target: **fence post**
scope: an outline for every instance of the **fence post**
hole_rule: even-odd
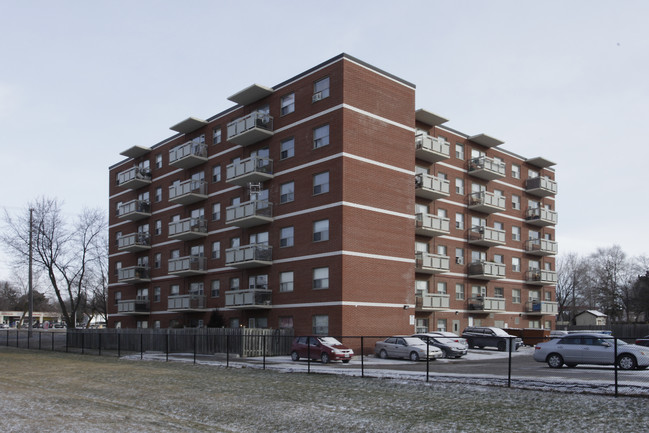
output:
[[[51,335],[51,343],[52,351],[54,351],[54,334],[56,333],[52,332]]]
[[[512,355],[512,345],[515,337],[508,337],[509,341],[509,345],[508,364],[508,387],[511,387],[511,375]]]
[[[143,358],[143,334],[144,333],[140,332],[140,349],[141,361]]]
[[[617,361],[618,353],[617,338],[614,338],[614,371],[615,393],[615,397],[618,397],[618,363]]]
[[[430,363],[429,356],[430,342],[428,338],[426,340],[426,382],[429,382]]]
[[[193,363],[196,364],[197,343],[197,335],[198,334],[194,333],[193,344]]]
[[[226,367],[229,367],[229,360],[230,342],[230,333],[226,334]]]
[[[98,355],[101,356],[101,333],[96,334],[98,335]]]
[[[266,368],[266,336],[265,334],[262,336],[263,340],[262,344],[263,358],[263,370],[267,369]]]
[[[82,332],[81,335],[81,353],[84,354],[85,352],[85,346],[84,348],[85,340],[85,333]]]
[[[68,353],[69,349],[69,332],[66,328],[66,343],[65,345],[66,349],[66,353]]]
[[[118,358],[122,357],[121,356],[121,332],[119,331],[117,331],[117,344]]]
[[[169,335],[168,330],[166,334],[166,338],[165,342],[166,342],[165,348],[166,358],[166,362],[170,361],[169,360]]]
[[[27,337],[27,349],[31,348],[30,347],[30,336],[31,330],[28,330]]]
[[[43,332],[39,332],[39,340],[38,349],[41,350],[42,333]]]
[[[361,359],[361,377],[364,377],[364,338],[365,337],[361,336],[361,355],[360,353]]]

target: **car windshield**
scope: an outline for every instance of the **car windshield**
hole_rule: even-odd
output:
[[[495,335],[500,336],[507,337],[505,336],[510,336],[507,332],[499,328],[491,328],[493,331]]]
[[[321,337],[320,340],[322,344],[333,346],[336,345],[343,345],[338,340],[332,337]]]
[[[420,338],[412,337],[404,337],[404,339],[409,346],[414,345],[419,345],[424,344],[422,340]]]

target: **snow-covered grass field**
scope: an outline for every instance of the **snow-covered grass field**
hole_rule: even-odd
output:
[[[256,368],[225,368],[220,365],[131,360],[0,347],[0,432],[38,431],[61,432],[285,432],[318,430],[359,432],[454,431],[506,432],[535,431],[645,431],[649,422],[648,399],[512,389],[463,383],[423,382],[419,380],[351,377],[344,375],[307,374],[285,370],[263,370]]]

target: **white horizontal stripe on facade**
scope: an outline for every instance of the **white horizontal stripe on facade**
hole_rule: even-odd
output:
[[[411,304],[376,303],[366,302],[340,301],[333,301],[331,302],[300,303],[298,304],[285,304],[273,305],[271,309],[276,309],[283,308],[281,309],[300,308],[322,307],[333,306],[341,306],[356,307],[360,306],[365,307],[372,307],[395,308],[403,309],[406,305],[410,308],[414,308],[415,306]]]
[[[415,263],[414,259],[380,255],[365,253],[342,250],[330,252],[296,257],[286,258],[288,259],[273,260],[273,264],[289,263],[306,260],[330,257],[345,255],[369,258],[380,260],[385,260],[406,263]]]
[[[376,161],[345,152],[343,156],[360,161],[364,162],[384,168],[385,168],[405,174],[414,176],[416,171],[401,168]]]
[[[355,107],[348,104],[343,104],[344,108],[345,108],[358,113],[366,116],[383,122],[406,130],[414,134],[415,128],[405,125],[399,123],[382,117],[366,111]]]

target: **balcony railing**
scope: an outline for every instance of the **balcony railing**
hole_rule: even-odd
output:
[[[123,251],[134,252],[141,251],[151,249],[150,234],[147,232],[137,232],[121,236],[117,239],[118,243],[118,250]]]
[[[538,207],[533,208],[527,208],[525,218],[529,224],[539,226],[549,226],[557,224],[558,217],[557,212],[544,208]]]
[[[239,227],[244,228],[256,226],[269,223],[273,221],[272,212],[272,204],[266,200],[253,200],[236,205],[230,206],[226,208],[226,224],[230,224]]]
[[[118,174],[118,186],[131,189],[137,189],[144,186],[151,184],[151,173],[150,169],[146,168],[142,168],[138,166],[135,166]]]
[[[190,141],[169,150],[169,165],[174,167],[186,169],[194,167],[207,161],[208,152],[206,144]]]
[[[491,246],[504,245],[506,244],[506,231],[484,226],[473,226],[468,232],[468,240],[469,244],[491,247]]]
[[[468,304],[469,310],[486,311],[484,312],[493,311],[504,311],[506,307],[505,299],[501,297],[496,297],[476,296],[469,299]]]
[[[531,269],[526,272],[525,279],[528,284],[541,285],[553,285],[557,283],[557,275],[555,271],[542,270],[536,269]]]
[[[253,288],[255,289],[226,291],[225,294],[225,306],[230,308],[243,309],[264,309],[271,308],[272,304],[272,291],[267,289]]]
[[[144,299],[124,300],[118,301],[118,313],[133,314],[149,314],[150,310],[150,302],[148,298],[142,298]]]
[[[429,293],[425,293],[420,296],[416,296],[416,311],[428,311],[445,310],[449,309],[449,300],[450,298],[448,294],[435,293],[431,294]]]
[[[557,242],[552,241],[544,239],[532,239],[525,241],[525,249],[527,253],[534,255],[542,256],[555,255],[558,253],[558,246]]]
[[[123,219],[130,220],[134,221],[150,217],[151,213],[150,204],[148,200],[136,200],[138,199],[124,203],[118,207],[117,214],[118,212],[118,218]]]
[[[557,193],[557,182],[546,177],[536,177],[525,180],[525,185],[526,191],[530,194],[535,195],[540,197],[544,197],[558,194]]]
[[[200,275],[207,273],[207,260],[204,256],[194,255],[170,259],[168,262],[168,274],[173,275],[185,276]]]
[[[264,112],[258,111],[254,111],[248,115],[237,119],[227,124],[227,140],[232,143],[243,146],[247,146],[268,138],[273,135],[273,117]]]
[[[415,216],[415,230],[416,234],[426,236],[431,236],[431,237],[449,234],[450,230],[450,222],[448,218],[442,217],[436,215],[424,213],[417,213]]]
[[[526,307],[525,311],[529,314],[548,315],[558,315],[558,303],[556,302],[546,301],[532,300],[526,302]]]
[[[468,173],[476,177],[486,180],[492,180],[505,177],[506,173],[505,163],[485,156],[469,159]]]
[[[416,196],[433,200],[444,197],[448,197],[450,194],[449,181],[438,177],[422,173],[420,173],[415,176],[415,186]]]
[[[468,272],[469,278],[481,279],[488,280],[493,280],[498,279],[505,278],[506,269],[504,264],[492,262],[482,261],[477,261],[469,264],[468,268]]]
[[[248,268],[272,265],[272,247],[266,244],[252,244],[248,245],[226,249],[226,265],[238,268]]]
[[[478,191],[480,192],[471,193],[469,196],[468,208],[480,212],[489,214],[497,212],[504,212],[506,209],[506,200],[504,196],[495,194],[495,193],[484,191]]]
[[[427,134],[419,134],[415,137],[416,157],[418,158],[432,163],[444,160],[450,158],[450,145],[443,138],[437,137],[432,137]]]
[[[169,238],[174,239],[189,240],[206,237],[208,232],[207,227],[207,221],[201,217],[199,218],[187,218],[182,220],[170,222],[168,228]]]
[[[184,295],[172,295],[168,296],[167,310],[172,311],[194,311],[192,310],[200,311],[205,309],[205,301],[206,299],[204,295],[194,294],[186,294]]]
[[[135,266],[118,269],[118,282],[129,283],[148,282],[150,281],[149,268],[145,266]]]
[[[273,160],[268,158],[255,156],[227,165],[226,170],[226,182],[237,185],[244,186],[251,182],[263,182],[273,178]]]
[[[415,252],[416,272],[435,274],[449,272],[450,266],[450,261],[448,256],[440,255],[418,251]]]
[[[186,205],[198,202],[207,198],[207,183],[203,180],[195,180],[192,179],[169,186],[169,201],[175,203]]]

